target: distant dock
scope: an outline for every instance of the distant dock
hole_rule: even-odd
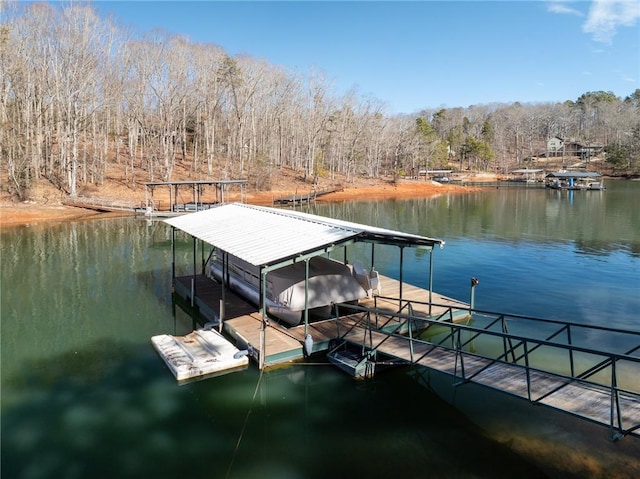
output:
[[[339,188],[329,188],[322,190],[313,190],[306,194],[297,194],[279,197],[274,199],[273,202],[275,204],[284,205],[288,204],[289,205],[302,204],[309,203],[313,201],[317,198],[321,196],[336,192],[342,190]]]
[[[65,205],[94,210],[100,212],[118,212],[144,215],[148,217],[171,217],[193,212],[198,212],[229,201],[231,197],[231,190],[236,189],[234,198],[241,202],[246,201],[246,191],[248,180],[242,179],[238,180],[212,180],[153,182],[145,183],[145,201],[130,201],[118,199],[77,196],[67,198],[61,202]],[[167,193],[168,200],[159,200],[153,196],[156,189],[164,189]],[[207,188],[214,191],[205,194]]]

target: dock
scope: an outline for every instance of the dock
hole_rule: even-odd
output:
[[[526,338],[467,325],[439,323],[439,338],[411,337],[368,330],[363,335],[363,328],[357,326],[344,337],[350,343],[374,350],[392,358],[404,360],[406,364],[421,366],[448,374],[455,379],[455,387],[473,382],[526,400],[535,405],[544,405],[608,427],[614,440],[630,434],[640,436],[640,345],[620,353],[587,348],[548,339]],[[483,341],[498,344],[493,353],[473,351],[469,344]],[[545,356],[564,357],[564,361],[551,367],[544,366]],[[638,340],[640,333],[631,332],[626,339]],[[566,327],[558,324],[559,330]]]
[[[438,294],[433,289],[433,253],[436,247],[444,248],[444,240],[288,210],[260,207],[236,203],[164,221],[172,226],[172,246],[175,258],[175,232],[179,230],[191,236],[193,244],[193,268],[191,276],[175,277],[175,263],[172,268],[174,293],[208,321],[222,327],[227,336],[262,369],[298,361],[316,353],[326,352],[329,360],[338,359],[343,350],[358,364],[343,368],[353,376],[367,378],[376,366],[403,364],[424,371],[436,370],[453,376],[455,386],[475,383],[608,426],[613,440],[629,435],[640,436],[640,332],[593,325],[483,311],[474,308],[474,289],[478,282],[471,277],[470,304]],[[350,267],[341,278],[356,278],[365,293],[344,299],[342,295],[331,293],[313,306],[327,308],[327,319],[297,323],[297,316],[282,317],[283,323],[262,313],[268,309],[266,287],[270,273],[297,264],[305,266],[305,297],[309,291],[311,262],[315,257],[332,253],[344,257],[343,266]],[[404,248],[420,248],[428,257],[424,276],[426,285],[423,289],[403,281]],[[376,251],[380,248],[399,248],[398,280],[381,275],[373,268]],[[227,286],[204,275],[214,254],[236,270],[221,279]],[[371,269],[367,272],[358,257],[349,256],[350,245],[362,243],[367,247]],[[231,275],[238,283],[237,289],[262,305],[252,304],[231,293]],[[228,260],[229,256],[243,259],[250,268],[239,269]],[[198,263],[198,240],[202,248]],[[279,304],[288,304],[286,297]],[[296,306],[295,314],[302,314]]]
[[[136,214],[134,213],[143,213],[145,210],[144,205],[139,202],[115,199],[111,198],[101,198],[77,196],[78,197],[70,197],[63,200],[62,204],[66,206],[72,206],[102,212],[119,212]]]
[[[246,200],[246,191],[248,180],[244,179],[234,180],[196,180],[160,182],[145,182],[145,201],[131,201],[114,198],[105,198],[78,196],[71,196],[61,201],[64,205],[77,207],[102,212],[112,212],[129,213],[154,217],[170,217],[204,210],[227,202],[231,199],[242,201]],[[166,189],[166,193],[161,200],[153,197],[156,189]],[[205,195],[206,188],[214,191]]]
[[[221,284],[204,275],[175,277],[174,288],[177,295],[189,304],[196,306],[204,321],[218,323],[222,316],[224,331],[234,340],[240,349],[246,349],[250,344],[254,352],[253,356],[258,365],[263,360],[266,367],[303,359],[305,355],[302,347],[307,333],[313,336],[313,352],[321,352],[328,349],[330,341],[340,337],[341,328],[350,327],[348,318],[351,314],[351,309],[345,306],[338,310],[340,321],[335,318],[310,323],[306,328],[304,324],[293,327],[286,327],[271,319],[266,330],[266,351],[260,351],[262,323],[262,318],[256,306],[251,304],[228,289],[224,291]],[[400,281],[382,275],[380,280],[385,292],[385,296],[375,295],[360,301],[359,307],[378,310],[381,314],[392,318],[403,311],[421,317],[441,318],[439,320],[459,322],[469,320],[468,304],[440,294],[432,293],[432,303],[428,303],[429,291],[406,283],[402,284],[402,301],[399,297]],[[400,321],[396,319],[381,330],[391,330]]]
[[[322,190],[312,190],[306,194],[297,194],[285,196],[274,198],[273,203],[279,205],[287,205],[304,204],[309,203],[313,201],[317,198],[321,196],[336,192],[342,190],[339,188],[329,188]]]
[[[478,311],[457,300],[432,292],[432,303],[423,300],[430,294],[427,290],[403,283],[403,300],[392,296],[400,290],[400,281],[383,276],[381,280],[386,296],[374,296],[360,301],[358,305],[339,305],[337,317],[288,328],[271,319],[265,327],[258,309],[229,291],[225,292],[223,328],[239,350],[250,350],[252,359],[259,365],[262,354],[265,367],[281,366],[305,358],[305,339],[309,334],[313,339],[312,353],[323,353],[338,341],[346,341],[367,350],[377,352],[406,364],[440,371],[453,377],[456,386],[475,383],[609,427],[613,440],[628,435],[640,436],[640,333]],[[196,281],[191,276],[175,278],[175,291],[190,303],[193,283],[197,286],[194,302],[209,321],[220,311],[221,285],[205,276],[198,276]],[[619,336],[619,342],[627,349],[620,351],[597,350],[572,343],[571,338],[585,334],[577,329],[594,329]],[[530,337],[509,333],[506,324],[514,321],[540,321],[542,330],[552,330],[541,337]],[[477,326],[469,321],[473,314],[492,319],[486,326]],[[548,365],[549,354],[563,358],[560,364]],[[260,350],[261,334],[265,335],[265,351]],[[480,344],[493,344],[491,348],[479,348]]]

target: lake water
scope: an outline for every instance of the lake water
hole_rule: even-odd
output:
[[[613,444],[609,439],[608,429],[472,385],[453,388],[451,378],[421,369],[405,369],[379,375],[374,381],[359,384],[319,359],[262,373],[255,369],[179,386],[151,346],[150,337],[160,333],[183,334],[193,330],[194,318],[174,304],[171,293],[171,231],[165,224],[130,217],[5,228],[1,232],[1,325],[2,475],[15,478],[152,477],[228,478],[425,477],[640,477],[640,439],[629,437]],[[605,192],[563,192],[532,188],[484,188],[482,192],[415,200],[317,204],[308,209],[318,214],[445,239],[446,247],[435,252],[434,290],[468,301],[470,277],[480,278],[475,298],[476,308],[640,330],[640,182],[609,181]],[[409,250],[405,255],[404,281],[426,286],[428,258]],[[398,277],[396,249],[376,248],[376,268],[384,274]],[[191,272],[191,241],[181,237],[177,258],[179,272]]]

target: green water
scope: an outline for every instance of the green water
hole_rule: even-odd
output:
[[[26,478],[148,477],[152,478],[375,477],[639,477],[640,440],[631,437],[615,444],[609,441],[607,429],[471,385],[453,388],[451,378],[419,369],[404,369],[378,376],[372,383],[357,383],[320,359],[263,373],[255,369],[179,386],[151,346],[150,337],[160,333],[183,334],[193,330],[194,318],[174,304],[171,294],[171,232],[163,223],[129,218],[4,228],[1,232],[1,477]],[[628,214],[624,200],[618,210],[588,210],[588,218],[619,218],[614,240],[591,233],[584,216],[557,238],[534,224],[520,225],[520,236],[493,217],[515,213],[495,209],[495,191],[484,195],[446,197],[422,203],[379,202],[349,209],[339,205],[326,206],[346,213],[376,211],[369,223],[423,233],[424,225],[449,242],[436,262],[436,279],[443,269],[445,293],[466,299],[468,277],[486,262],[481,285],[491,284],[494,265],[509,263],[499,289],[508,291],[519,268],[511,262],[525,264],[531,253],[543,263],[546,256],[573,264],[577,257],[595,278],[617,270],[620,284],[605,287],[616,299],[622,324],[637,328],[637,299],[626,298],[638,281],[638,216]],[[192,253],[190,240],[181,237],[177,257],[178,274],[191,272]],[[535,310],[539,285],[534,281],[509,307]],[[378,256],[386,274],[393,274],[393,254]],[[504,304],[487,290],[481,301]],[[634,189],[630,200],[640,205],[640,190]],[[575,304],[574,291],[569,286],[564,293]],[[419,221],[406,212],[420,207]],[[559,203],[560,214],[565,216],[570,205]],[[517,197],[520,205],[541,201]],[[509,262],[501,260],[505,248],[512,254]],[[576,242],[575,234],[588,236]]]

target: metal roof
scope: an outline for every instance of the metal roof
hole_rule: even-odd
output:
[[[147,186],[180,186],[215,185],[246,185],[249,181],[245,179],[237,179],[235,180],[188,180],[161,182],[145,182],[144,185]]]
[[[553,172],[548,174],[546,178],[596,178],[601,176],[598,172],[574,171],[575,172],[567,171],[561,171],[559,172]]]
[[[408,246],[425,246],[444,245],[444,241],[436,239],[293,211],[236,203],[217,206],[200,212],[187,214],[164,220],[168,224],[220,249],[240,258],[254,265],[268,266],[300,255],[323,251],[327,248],[350,240],[375,242]]]

